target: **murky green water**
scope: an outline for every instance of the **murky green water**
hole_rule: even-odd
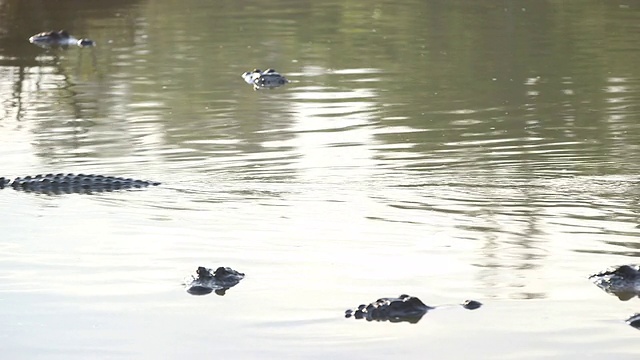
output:
[[[636,1],[321,1],[54,1],[30,2],[0,0],[0,177],[54,172],[101,173],[162,181],[163,186],[143,191],[82,195],[50,196],[0,190],[0,350],[7,359],[309,358],[572,359],[579,357],[634,359],[640,355],[636,342],[640,333],[623,322],[640,308],[638,298],[622,302],[591,285],[586,276],[611,265],[638,262],[640,205],[640,3]],[[430,305],[454,304],[470,297],[486,304],[476,312],[450,307],[430,312],[418,323],[369,323],[342,317],[346,308],[403,293],[418,296]],[[248,275],[224,296],[193,297],[181,285],[198,266],[230,266]],[[36,32],[61,28],[98,42],[97,48],[41,49],[25,40]],[[254,68],[276,68],[292,81],[285,88],[254,92],[239,75]]]

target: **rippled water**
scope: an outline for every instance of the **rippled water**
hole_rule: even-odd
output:
[[[89,195],[38,195],[5,189],[0,192],[1,227],[0,262],[0,351],[8,359],[141,359],[203,357],[236,358],[436,358],[441,359],[638,358],[637,331],[623,322],[640,308],[638,298],[622,302],[593,286],[586,276],[611,265],[637,262],[640,209],[640,72],[637,65],[640,4],[633,0],[608,2],[506,1],[367,2],[363,1],[189,1],[113,2],[73,1],[39,3],[35,12],[25,1],[0,1],[0,136],[1,176],[13,177],[53,172],[97,173],[162,181],[160,188]],[[345,309],[404,292],[419,297],[429,305],[455,304],[471,297],[485,304],[476,312],[450,306],[428,313],[418,324],[370,323],[343,318]],[[231,266],[247,276],[225,295],[190,296],[182,285],[198,266]],[[25,41],[33,33],[60,27],[98,42],[97,48],[41,49]],[[284,88],[254,92],[239,75],[255,68],[276,68],[292,81]]]

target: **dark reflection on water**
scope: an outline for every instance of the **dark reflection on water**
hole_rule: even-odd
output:
[[[639,234],[640,90],[637,41],[640,7],[636,1],[589,1],[569,4],[555,1],[259,1],[24,2],[0,0],[0,152],[4,177],[51,172],[79,172],[152,179],[164,184],[152,191],[53,198],[0,190],[0,208],[4,215],[0,256],[1,346],[8,357],[103,357],[126,358],[203,356],[203,346],[214,342],[221,357],[353,358],[355,342],[366,358],[433,356],[439,358],[494,358],[500,354],[522,359],[553,352],[555,358],[573,358],[576,352],[637,357],[622,320],[637,309],[631,300],[625,309],[595,291],[585,276],[609,265],[634,262]],[[443,309],[414,327],[343,322],[341,310],[358,299],[380,297],[409,292],[434,304],[470,297],[488,304],[472,315]],[[180,282],[196,265],[241,267],[248,275],[241,288],[217,300],[185,297]],[[97,41],[97,48],[41,49],[25,40],[36,32],[61,29]],[[239,76],[246,70],[272,67],[292,81],[276,90],[253,91]],[[424,347],[425,338],[440,346]],[[460,348],[475,349],[467,357]]]

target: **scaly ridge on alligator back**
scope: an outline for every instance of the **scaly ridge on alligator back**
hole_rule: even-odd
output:
[[[60,174],[51,174],[20,177],[14,179],[13,181],[8,178],[0,177],[0,189],[11,186],[14,190],[29,192],[48,194],[81,193],[89,193],[106,192],[118,190],[134,189],[145,188],[151,186],[156,186],[161,183],[157,182],[112,176],[98,175],[93,174],[89,175],[68,173],[70,174],[58,173]]]
[[[378,321],[401,322],[417,323],[428,311],[436,308],[424,304],[419,298],[404,294],[396,298],[381,298],[367,305],[363,304],[359,305],[356,309],[350,309],[345,311],[345,317],[349,318],[353,316],[356,319],[365,319],[368,321]],[[474,300],[467,300],[461,304],[465,308],[471,310],[479,308],[482,304]]]

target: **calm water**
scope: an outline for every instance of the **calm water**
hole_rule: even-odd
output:
[[[640,227],[640,3],[635,0],[603,1],[281,1],[0,1],[0,153],[3,177],[53,172],[101,173],[162,181],[161,187],[141,191],[88,195],[47,196],[0,190],[0,351],[5,359],[68,359],[298,358],[572,359],[638,359],[640,333],[623,322],[640,308],[639,299],[622,302],[591,285],[586,276],[611,265],[638,262]],[[384,296],[415,295],[432,305],[454,304],[471,297],[486,305],[473,313],[454,306],[428,313],[418,324],[372,323],[343,318],[344,310]],[[224,296],[195,297],[186,293],[182,283],[200,266],[230,266],[248,275]],[[44,50],[25,41],[33,33],[61,28],[98,42],[97,48]],[[293,82],[273,91],[252,91],[239,74],[254,68],[276,68]]]

